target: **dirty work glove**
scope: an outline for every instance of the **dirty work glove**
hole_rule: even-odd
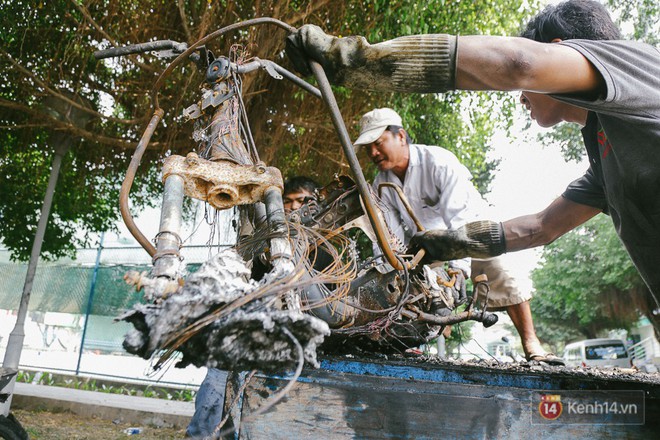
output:
[[[467,257],[482,258],[489,258],[503,254],[506,250],[506,243],[502,224],[490,221],[475,221],[454,230],[430,230],[416,234],[410,241],[410,249],[415,250],[422,248],[426,250],[427,254],[424,258],[436,261],[449,261]]]
[[[328,35],[319,27],[314,25],[305,25],[287,37],[286,51],[297,71],[306,77],[312,73],[307,62],[310,58],[320,63],[323,67],[331,83],[353,88],[382,91],[414,92],[425,93],[452,90],[455,86],[456,37],[445,34],[411,35],[371,45],[362,36],[352,36],[341,38]]]

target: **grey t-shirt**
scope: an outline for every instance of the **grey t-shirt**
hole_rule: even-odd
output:
[[[599,208],[610,214],[618,234],[643,278],[655,295],[660,294],[660,53],[656,47],[640,43],[624,41],[605,41],[571,40],[560,43],[580,52],[596,67],[605,80],[607,93],[595,100],[573,95],[552,95],[558,99],[590,110],[586,124],[582,132],[590,163],[590,167],[586,174],[569,185],[564,194],[567,199],[583,204]]]

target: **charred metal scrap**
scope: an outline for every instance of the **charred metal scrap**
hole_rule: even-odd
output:
[[[160,354],[158,367],[176,350],[182,354],[182,358],[175,367],[184,367],[190,364],[230,370],[247,370],[256,369],[267,372],[274,372],[294,369],[299,360],[296,351],[296,341],[303,347],[305,361],[317,366],[316,348],[330,332],[327,324],[319,319],[304,313],[277,309],[273,306],[273,296],[259,297],[259,291],[276,281],[277,274],[270,273],[259,282],[249,279],[250,271],[234,249],[227,249],[201,266],[198,271],[190,275],[180,291],[158,304],[139,304],[118,319],[132,323],[134,327],[125,338],[124,347],[127,351],[147,359]]]

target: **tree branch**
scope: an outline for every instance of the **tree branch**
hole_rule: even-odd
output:
[[[308,145],[308,148],[314,151],[318,154],[333,162],[339,166],[344,169],[348,169],[349,167],[350,166],[346,163],[338,160],[334,158],[330,155],[318,149],[312,145]]]
[[[82,13],[84,18],[106,39],[115,47],[119,46],[118,45],[117,41],[104,31],[102,27],[98,25],[89,12],[79,1],[75,0],[71,0],[74,6]],[[149,65],[136,61],[135,55],[127,55],[133,62],[141,68],[148,71],[154,72],[156,69]]]
[[[118,147],[124,149],[134,149],[138,142],[134,140],[126,140],[111,137],[92,132],[78,127],[70,123],[62,121],[47,114],[38,111],[25,105],[10,101],[0,98],[0,107],[8,108],[14,110],[20,111],[40,120],[44,120],[49,122],[42,125],[45,128],[50,128],[56,131],[63,131],[90,141],[100,143],[105,145]],[[165,142],[154,141],[149,143],[149,148],[154,149],[166,147],[170,148],[175,147],[182,147],[189,146],[191,142],[187,140],[182,140],[174,142],[169,141]],[[20,124],[15,126],[10,126],[10,128],[21,128]]]
[[[48,85],[32,72],[25,68],[19,63],[8,53],[1,49],[0,48],[0,53],[6,57],[12,65],[25,75],[34,81],[51,95],[56,97],[72,106],[85,112],[106,120],[123,124],[133,125],[140,120],[134,119],[128,120],[104,115],[71,99],[48,86]]]
[[[310,3],[305,11],[295,15],[287,22],[292,25],[296,23],[300,22],[314,13],[318,10],[326,6],[331,0],[322,0],[320,1],[310,2]]]
[[[188,23],[188,19],[185,10],[185,4],[183,0],[178,0],[177,3],[178,8],[186,36],[188,42],[192,41],[192,37]]]

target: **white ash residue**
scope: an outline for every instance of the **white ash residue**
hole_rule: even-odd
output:
[[[298,359],[297,349],[292,341],[281,329],[286,328],[302,345],[305,361],[317,368],[316,348],[330,332],[328,325],[317,318],[297,312],[271,310],[266,312],[257,312],[245,313],[241,311],[234,312],[226,321],[214,323],[213,328],[207,335],[208,349],[205,353],[195,352],[184,353],[183,361],[198,365],[210,365],[218,368],[238,370],[257,369],[268,372],[275,372],[294,369]]]
[[[190,364],[236,370],[253,369],[272,371],[295,368],[298,356],[294,343],[283,333],[282,328],[287,328],[302,345],[307,362],[317,366],[316,348],[330,331],[325,322],[308,315],[275,309],[266,305],[266,300],[253,300],[206,326],[177,348],[184,356],[176,367],[184,367]],[[160,304],[140,304],[119,318],[132,323],[135,327],[125,337],[124,346],[129,352],[148,358],[167,347],[166,343],[181,336],[180,332],[211,313],[231,304],[260,287],[268,284],[273,276],[266,276],[260,284],[250,279],[250,271],[243,260],[234,249],[227,249],[203,264],[198,271],[190,275],[181,289]]]

